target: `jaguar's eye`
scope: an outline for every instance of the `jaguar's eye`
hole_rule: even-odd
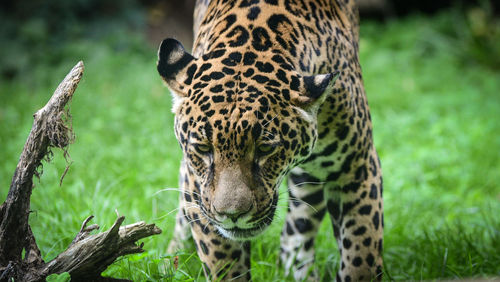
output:
[[[275,149],[275,146],[271,144],[261,144],[257,146],[257,154],[261,156],[269,154]]]
[[[210,145],[206,144],[198,143],[200,144],[193,144],[193,146],[197,152],[198,151],[201,154],[207,154],[211,153],[212,149],[212,147]]]

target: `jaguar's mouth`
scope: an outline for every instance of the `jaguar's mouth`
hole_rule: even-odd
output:
[[[217,226],[218,231],[225,237],[230,239],[242,241],[248,240],[256,237],[261,234],[266,230],[269,225],[267,224],[263,224],[253,228],[242,229],[244,228],[235,227],[228,229],[223,228],[219,226]]]
[[[222,222],[213,217],[208,215],[208,213],[204,207],[200,205],[202,213],[207,220],[215,227],[219,234],[228,239],[242,241],[246,241],[255,238],[261,234],[270,226],[273,221],[274,216],[276,209],[276,200],[273,200],[273,203],[267,210],[260,212],[258,217],[254,215],[247,218],[242,218],[240,222],[240,220],[234,220],[230,222]]]
[[[215,224],[220,234],[229,239],[243,241],[247,240],[252,239],[263,233],[271,224],[273,220],[275,210],[271,208],[271,212],[259,220],[254,221],[254,225],[248,228],[239,226],[225,227],[219,224]]]

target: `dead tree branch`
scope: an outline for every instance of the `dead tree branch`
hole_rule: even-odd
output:
[[[79,233],[66,251],[60,254],[54,259],[42,267],[39,273],[45,276],[54,273],[61,273],[66,272],[70,273],[72,279],[92,281],[101,277],[100,274],[112,263],[119,257],[124,255],[143,252],[143,244],[137,245],[134,243],[140,239],[161,233],[161,230],[153,224],[147,224],[144,222],[140,222],[120,227],[126,217],[120,215],[109,230],[105,232],[91,236],[88,236],[90,230],[99,228],[96,224],[86,228],[86,222],[82,227]]]
[[[67,249],[50,262],[45,263],[28,222],[30,211],[30,199],[33,187],[33,176],[41,176],[39,170],[42,166],[42,160],[49,159],[53,147],[62,149],[66,158],[68,145],[74,141],[74,135],[71,123],[71,116],[67,105],[71,99],[83,74],[84,66],[81,60],[68,74],[57,88],[48,103],[34,114],[34,122],[14,173],[7,198],[0,208],[0,281],[43,281],[49,274],[68,272],[75,281],[113,279],[100,277],[102,272],[119,257],[124,255],[143,252],[143,244],[136,245],[136,241],[149,236],[161,233],[160,229],[153,224],[148,224],[140,222],[120,227],[124,220],[124,216],[119,216],[113,225],[108,231],[90,236],[90,232],[99,228],[96,224],[86,227],[92,216],[85,220],[80,231]],[[23,249],[26,253],[22,259]]]
[[[28,220],[30,209],[30,198],[33,186],[33,178],[47,153],[50,147],[64,148],[74,139],[72,129],[66,126],[65,119],[69,118],[69,114],[64,108],[71,98],[83,74],[84,66],[80,61],[69,73],[57,88],[53,96],[45,106],[34,114],[34,120],[32,128],[21,155],[13,177],[7,198],[0,208],[0,265],[6,265],[11,261],[20,261],[23,248],[27,247],[25,237],[28,232]]]

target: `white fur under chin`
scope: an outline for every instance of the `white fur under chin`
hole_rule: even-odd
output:
[[[227,230],[220,227],[216,225],[216,227],[218,231],[222,236],[231,240],[240,241],[246,241],[251,240],[257,237],[263,233],[263,230],[261,231],[257,234],[252,234],[249,236],[244,238],[240,237],[235,237],[233,232]],[[262,228],[265,229],[266,229],[266,227]]]
[[[238,239],[233,237],[231,232],[229,232],[226,230],[218,226],[216,226],[217,229],[219,233],[225,237],[226,238],[236,240]]]

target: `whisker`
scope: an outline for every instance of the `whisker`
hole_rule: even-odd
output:
[[[186,193],[191,193],[200,197],[202,196],[198,193],[194,191],[184,191],[183,189],[179,188],[168,187],[160,190],[152,194],[154,195],[151,196],[154,196],[162,192],[169,191],[176,191],[181,193],[188,192]]]
[[[288,206],[288,204],[286,203],[282,203],[284,204],[279,204],[273,206],[276,208],[287,208]]]
[[[196,205],[192,204],[190,205],[192,206],[180,206],[176,208],[174,208],[174,209],[159,217],[156,219],[162,219],[170,215],[175,212],[179,211],[181,208],[185,208],[188,212],[189,209],[195,208],[199,208]]]
[[[269,131],[265,129],[263,129],[262,139],[263,138],[268,138],[270,140],[274,139],[274,137],[275,135]]]
[[[158,194],[162,192],[168,191],[172,191],[183,192],[182,189],[173,187],[169,187],[159,190],[152,194],[152,196],[156,196]]]
[[[273,136],[270,132],[269,134],[272,136],[263,135],[262,138],[264,138],[268,140],[272,140],[270,141],[274,140],[274,134]]]
[[[298,187],[308,184],[318,185],[322,185],[326,183],[324,182],[300,182],[302,183],[294,184],[294,186]]]
[[[284,218],[280,215],[276,213],[275,212],[274,217],[277,218],[279,220],[283,220]],[[269,215],[268,214],[265,218],[271,220],[272,222],[273,218]],[[274,208],[276,208],[279,206],[274,206]]]
[[[205,225],[203,229],[207,229],[207,227],[210,223],[210,222],[207,218],[207,223]]]
[[[283,191],[279,191],[279,194],[280,196],[286,194],[288,195],[289,193],[289,191],[287,190]]]
[[[197,221],[201,221],[201,218],[197,218],[199,219],[194,219],[190,221],[187,222],[187,224],[191,224],[197,222]]]
[[[277,114],[265,124],[262,126],[266,126],[275,119],[278,115]]]
[[[295,200],[299,202],[303,203],[309,207],[315,212],[319,212],[318,211],[315,207],[301,199],[294,197],[290,197],[289,195],[289,200]]]

